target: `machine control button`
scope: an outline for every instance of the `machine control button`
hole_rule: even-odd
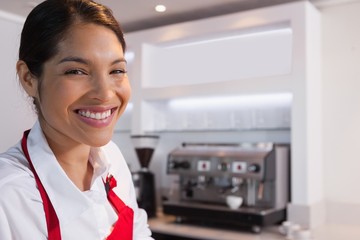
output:
[[[248,163],[241,161],[236,161],[232,163],[232,172],[235,173],[246,173],[247,169],[246,170],[247,164]]]
[[[252,173],[256,173],[260,172],[260,170],[261,168],[259,164],[252,164],[248,167],[248,171]]]
[[[199,160],[197,166],[197,170],[200,172],[206,172],[210,171],[211,167],[211,165],[210,161],[206,160]]]

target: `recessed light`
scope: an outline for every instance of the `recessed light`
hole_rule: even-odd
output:
[[[160,5],[156,5],[155,8],[155,10],[158,12],[165,12],[166,10],[166,6],[162,5],[158,4]]]

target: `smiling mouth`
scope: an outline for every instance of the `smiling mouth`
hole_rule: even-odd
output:
[[[78,110],[77,113],[82,116],[88,118],[98,120],[103,120],[109,117],[114,112],[116,108],[115,108],[100,112],[95,112],[87,110]]]

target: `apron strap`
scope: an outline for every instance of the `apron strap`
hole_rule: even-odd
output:
[[[30,159],[27,146],[27,137],[30,131],[31,130],[26,130],[28,131],[25,131],[22,139],[21,144],[24,154],[27,160],[34,175],[40,194],[43,201],[43,205],[45,213],[47,227],[48,235],[48,239],[51,240],[61,240],[60,224],[53,206],[40,180]]]
[[[105,188],[107,192],[107,196],[109,201],[113,206],[116,210],[118,215],[118,219],[111,233],[107,238],[107,240],[133,240],[133,214],[134,216],[133,210],[124,203],[115,193],[113,189],[117,184],[116,179],[111,175],[106,178],[105,184]]]

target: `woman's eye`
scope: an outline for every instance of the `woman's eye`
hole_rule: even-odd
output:
[[[117,69],[112,71],[111,70],[110,74],[125,74],[128,72],[125,70],[121,69]]]
[[[83,75],[87,74],[83,71],[78,69],[73,69],[66,71],[65,74],[68,75]]]

